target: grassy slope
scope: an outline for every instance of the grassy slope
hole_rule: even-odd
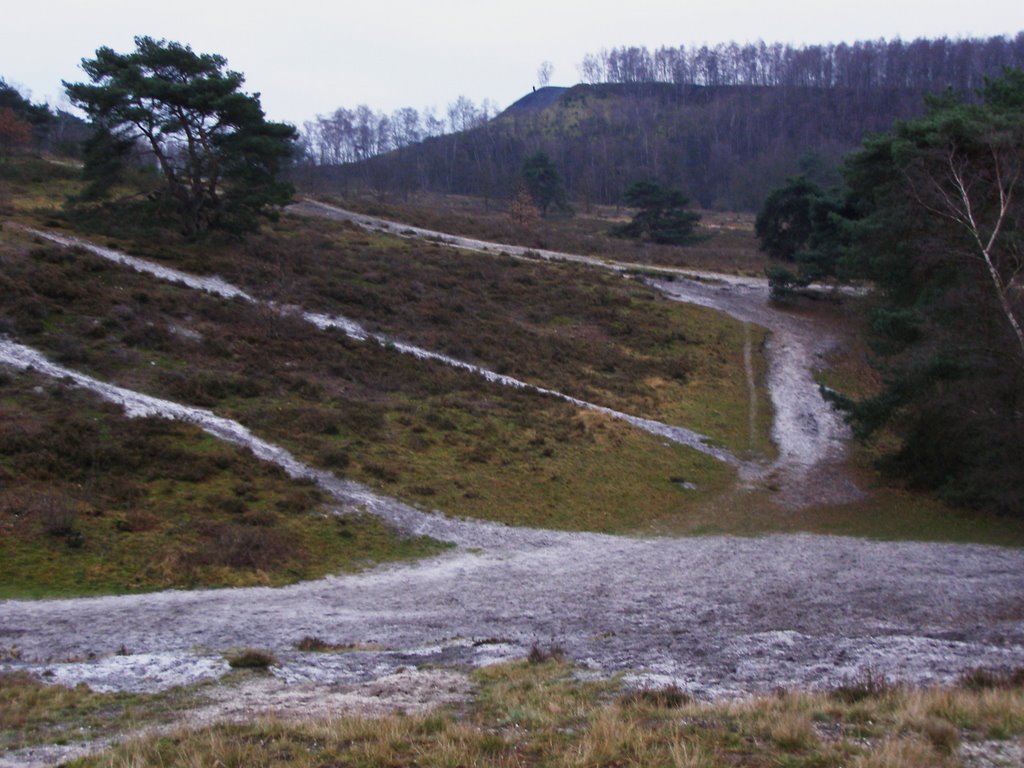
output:
[[[161,395],[220,410],[317,463],[429,508],[509,522],[574,529],[687,533],[803,530],[885,537],[1023,543],[1024,526],[948,511],[914,496],[884,489],[862,504],[782,513],[766,492],[729,491],[734,475],[711,460],[563,403],[486,384],[472,375],[404,357],[372,344],[358,344],[252,307],[203,296],[107,265],[94,257],[36,246],[10,231],[0,234],[7,301],[0,308],[0,320],[14,335],[83,370]],[[333,223],[285,220],[242,243],[187,245],[165,235],[133,246],[121,239],[110,242],[195,272],[221,273],[263,295],[360,318],[368,325],[627,410],[658,414],[708,432],[739,452],[750,446],[741,362],[743,327],[712,313],[657,299],[644,288],[570,265],[533,265],[408,243]],[[753,447],[765,448],[769,409],[765,403]],[[117,231],[117,221],[93,215],[91,226]],[[42,211],[51,224],[62,224],[55,210]],[[680,481],[697,482],[700,492],[684,491]]]
[[[439,543],[396,535],[371,516],[336,517],[327,513],[326,498],[316,487],[291,480],[280,470],[189,425],[158,419],[126,419],[119,409],[87,393],[36,375],[0,373],[0,524],[0,598],[133,592],[173,587],[284,584],[390,560],[428,555],[444,549]]]
[[[162,396],[220,410],[311,461],[433,507],[445,498],[447,511],[508,521],[577,529],[628,530],[649,519],[673,515],[702,496],[682,491],[671,479],[678,476],[698,481],[707,492],[727,486],[732,473],[713,460],[553,399],[489,384],[476,375],[401,355],[373,343],[360,343],[239,302],[229,302],[138,275],[92,257],[53,247],[35,247],[11,234],[3,251],[8,292],[16,299],[3,312],[16,337],[85,372]],[[550,500],[528,493],[541,475],[561,504],[552,519]],[[512,496],[488,495],[495,481],[520,490]],[[597,498],[604,508],[591,509],[585,502]],[[613,435],[620,451],[606,450]]]
[[[197,248],[183,243],[170,248],[152,243],[115,243],[131,252],[170,263],[186,270],[221,275],[263,297],[316,310],[346,315],[386,334],[609,407],[684,425],[705,433],[738,451],[749,448],[742,354],[743,326],[714,312],[665,300],[648,290],[617,277],[575,265],[527,263],[509,258],[481,255],[366,232],[335,222],[286,218],[244,244]],[[757,451],[771,450],[765,431],[755,441]],[[755,330],[755,346],[763,335]]]
[[[0,320],[18,339],[37,346],[69,366],[167,397],[219,410],[286,444],[308,460],[433,508],[512,522],[604,530],[635,530],[655,519],[683,514],[731,482],[732,473],[714,461],[609,420],[550,399],[486,384],[477,376],[402,356],[372,344],[360,344],[236,302],[227,302],[153,280],[86,255],[32,243],[11,229],[0,234],[5,297]],[[374,285],[377,269],[418,270],[421,254],[397,240],[361,244],[362,234],[326,225],[327,235],[302,229],[301,222],[283,222],[278,230],[239,245],[176,253],[179,267],[226,272],[251,284],[266,285],[268,272],[284,278],[273,282],[280,296],[354,314],[351,306],[317,302],[319,283]],[[552,295],[574,312],[575,296],[601,290],[634,318],[651,299],[647,292],[602,280],[596,286],[569,281],[568,298]],[[604,352],[625,365],[637,354],[631,339]],[[352,272],[377,248],[385,252],[380,264],[366,266],[367,280]],[[481,258],[476,267],[491,280],[503,278],[491,259]],[[451,255],[446,252],[422,268],[431,281]],[[307,238],[322,254],[318,261],[303,258]],[[323,274],[334,260],[348,263],[333,279]],[[498,325],[501,306],[485,310],[492,328]],[[681,480],[696,481],[703,489],[696,493],[680,488]],[[399,330],[416,327],[416,315],[408,313]],[[684,324],[673,316],[673,334]],[[437,285],[435,299],[442,301],[443,287]],[[472,340],[474,323],[464,325]],[[552,324],[563,329],[564,317]]]
[[[958,765],[961,744],[1004,742],[1024,735],[1024,693],[1019,678],[974,673],[955,687],[912,690],[868,678],[825,693],[786,692],[730,702],[695,703],[674,688],[623,694],[617,682],[579,682],[571,666],[557,661],[500,665],[475,672],[476,694],[464,710],[371,719],[346,716],[329,722],[262,721],[219,725],[142,738],[71,764],[77,766],[211,765],[344,766],[584,766],[654,765],[836,768],[849,765],[936,768]],[[0,699],[7,703],[0,725],[3,742],[10,745],[60,739],[70,724],[83,726],[78,735],[111,732],[90,715],[105,706],[114,725],[126,723],[125,712],[133,708],[144,723],[163,719],[162,698],[187,702],[188,691],[153,697],[69,691],[8,677],[0,679]]]
[[[572,217],[554,217],[526,226],[514,222],[504,210],[504,203],[484,205],[478,198],[429,194],[411,198],[407,202],[389,201],[360,197],[336,198],[316,196],[352,210],[430,229],[499,242],[571,253],[584,254],[621,262],[702,269],[763,277],[765,268],[775,263],[759,251],[753,229],[754,216],[750,214],[703,212],[695,241],[684,248],[610,237],[609,232],[613,226],[629,220],[632,214],[630,209],[601,206],[579,211]]]

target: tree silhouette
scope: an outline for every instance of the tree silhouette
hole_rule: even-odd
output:
[[[89,115],[97,129],[114,142],[142,142],[155,158],[164,180],[164,197],[172,203],[185,234],[193,236],[213,226],[240,229],[255,227],[257,215],[270,213],[270,207],[284,204],[291,198],[292,186],[277,181],[277,171],[292,155],[296,133],[293,126],[266,121],[258,96],[242,92],[243,75],[226,69],[227,61],[219,55],[194,53],[188,45],[137,36],[133,53],[120,54],[105,46],[97,50],[95,59],[83,59],[82,66],[92,83],[64,83],[70,99]],[[87,163],[98,161],[102,153],[85,156]]]
[[[691,240],[700,215],[684,209],[690,202],[688,197],[678,190],[662,186],[650,181],[635,182],[626,192],[624,198],[627,205],[638,209],[631,222],[614,228],[611,233],[618,237],[642,239],[646,238],[658,244],[682,245]]]

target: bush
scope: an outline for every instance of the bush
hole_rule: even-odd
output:
[[[256,669],[265,670],[272,666],[279,666],[279,663],[275,656],[269,651],[247,648],[227,656],[228,662],[231,668],[238,669]]]
[[[29,511],[38,522],[43,532],[50,536],[57,537],[66,537],[74,533],[77,514],[71,502],[63,495],[43,493],[35,497],[30,503]]]

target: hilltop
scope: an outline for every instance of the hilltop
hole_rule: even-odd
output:
[[[465,131],[436,137],[354,164],[308,168],[298,178],[301,184],[323,191],[343,191],[358,186],[396,195],[427,191],[505,198],[511,191],[525,156],[543,150],[556,161],[570,198],[582,204],[617,204],[629,183],[648,177],[685,190],[704,209],[755,211],[767,193],[790,176],[803,172],[825,185],[836,182],[838,159],[858,146],[867,134],[887,129],[895,120],[912,118],[923,113],[925,91],[918,88],[857,89],[774,86],[706,86],[659,83],[622,83],[543,88],[528,94],[488,122]]]
[[[553,86],[545,86],[524,95],[499,114],[498,118],[522,115],[531,112],[543,111],[557,103],[569,88]]]

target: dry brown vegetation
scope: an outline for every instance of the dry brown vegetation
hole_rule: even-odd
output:
[[[611,228],[629,219],[634,211],[619,207],[594,205],[572,217],[551,217],[522,227],[506,214],[504,202],[486,202],[478,198],[450,195],[421,194],[401,200],[364,197],[320,198],[351,210],[433,230],[498,242],[570,253],[589,255],[620,262],[711,270],[720,272],[763,276],[764,270],[775,262],[759,251],[754,232],[754,215],[746,213],[703,212],[694,243],[684,246],[668,246],[611,237]]]
[[[74,762],[75,766],[220,765],[320,767],[327,766],[608,766],[643,765],[838,768],[842,766],[902,766],[906,768],[957,767],[966,748],[991,756],[1020,754],[1013,742],[1024,735],[1024,690],[1008,675],[998,676],[984,685],[966,682],[956,686],[916,689],[894,684],[854,682],[834,692],[785,691],[732,701],[696,702],[671,690],[623,691],[619,682],[579,682],[570,663],[551,661],[499,665],[472,673],[478,690],[468,706],[420,715],[372,718],[345,716],[326,722],[267,720],[194,729],[132,741],[99,755]],[[7,693],[15,712],[29,711],[19,698],[33,697],[36,710],[47,705],[30,682],[21,681]],[[87,709],[91,698],[110,696],[78,693]]]

